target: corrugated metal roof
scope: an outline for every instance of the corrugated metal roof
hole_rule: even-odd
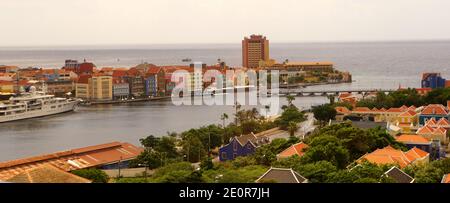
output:
[[[15,160],[0,163],[0,180],[6,180],[28,169],[39,167],[45,164],[50,164],[63,170],[68,171],[99,166],[107,164],[115,163],[121,160],[128,160],[133,159],[139,155],[143,150],[143,149],[128,143],[113,142],[104,144],[69,150],[55,153],[38,156]]]

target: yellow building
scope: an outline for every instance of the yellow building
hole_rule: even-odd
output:
[[[13,93],[14,91],[14,82],[8,81],[0,81],[0,92],[5,93]]]
[[[78,80],[75,86],[75,94],[77,98],[86,99],[90,99],[90,92],[89,83],[91,76],[89,75],[81,75]]]
[[[95,100],[112,100],[113,96],[112,89],[112,76],[98,75],[100,76],[93,76],[89,81],[89,89],[90,99]]]
[[[406,111],[397,116],[397,121],[396,125],[400,128],[402,133],[411,133],[414,131],[412,130],[418,123],[418,115],[415,111],[409,110],[407,111]]]

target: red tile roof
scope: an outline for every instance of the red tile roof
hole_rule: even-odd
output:
[[[277,157],[281,158],[285,158],[296,155],[301,156],[299,157],[303,156],[304,152],[304,149],[308,148],[308,145],[302,142],[295,144],[286,149],[277,155]]]
[[[403,134],[397,137],[396,138],[397,141],[400,142],[407,144],[430,144],[431,142],[430,140],[426,138],[419,135],[407,134]]]
[[[416,112],[411,110],[408,110],[404,112],[397,116],[400,117],[411,117],[416,115],[417,113]]]
[[[9,161],[0,163],[0,180],[6,180],[26,170],[27,169],[40,166],[44,164],[50,164],[63,170],[68,171],[85,168],[89,168],[107,164],[116,163],[121,160],[123,161],[132,159],[138,156],[144,149],[135,146],[128,143],[113,142],[104,144],[69,150],[39,156]]]
[[[427,106],[422,110],[421,114],[426,115],[448,115],[448,112],[444,106],[440,104],[431,104]]]
[[[357,160],[358,164],[364,160],[366,160],[372,163],[383,165],[388,164],[398,164],[402,168],[406,167],[415,161],[421,159],[426,158],[429,154],[426,152],[415,147],[406,152],[399,150],[395,149],[390,146],[388,146],[382,149],[378,149],[361,157],[361,158]]]

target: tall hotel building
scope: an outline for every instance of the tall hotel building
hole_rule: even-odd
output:
[[[243,66],[249,68],[257,68],[259,65],[260,60],[265,61],[269,60],[269,42],[266,38],[265,36],[259,35],[251,35],[250,38],[246,37],[244,39],[242,42],[242,48]]]

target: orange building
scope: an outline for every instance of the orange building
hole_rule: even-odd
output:
[[[406,166],[418,164],[429,163],[429,153],[426,152],[420,149],[415,147],[406,152],[399,150],[395,149],[390,146],[384,147],[386,148],[376,150],[371,153],[366,154],[357,160],[356,162],[359,163],[363,162],[365,160],[371,163],[382,165],[389,165],[387,164],[397,165],[401,168],[405,168]]]
[[[299,157],[303,156],[304,152],[305,149],[308,148],[308,145],[302,142],[295,144],[286,149],[277,155],[278,160],[279,159],[286,158],[296,155],[298,155]]]
[[[242,62],[243,67],[251,68],[255,68],[259,67],[259,62],[262,61],[268,61],[269,59],[269,42],[266,38],[265,36],[259,35],[251,35],[250,38],[246,37],[244,39],[242,42],[242,50],[243,64]]]

